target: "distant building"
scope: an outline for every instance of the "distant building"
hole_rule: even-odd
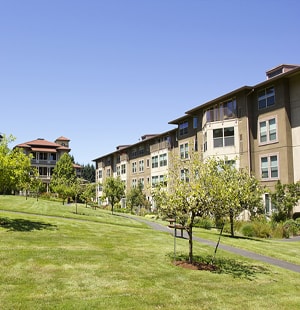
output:
[[[163,180],[163,176],[168,173],[170,151],[177,153],[180,158],[187,159],[192,150],[199,152],[203,159],[213,156],[224,158],[234,163],[237,168],[243,168],[255,175],[266,188],[273,190],[278,180],[285,184],[300,181],[300,66],[283,64],[266,72],[266,80],[254,86],[244,86],[198,106],[186,112],[179,118],[168,122],[178,127],[166,133],[150,136],[144,136],[141,141],[133,145],[120,147],[111,153],[99,157],[94,160],[96,164],[96,181],[103,183],[108,176],[120,176],[128,188],[136,186],[138,182],[152,186]],[[266,192],[263,197],[265,205],[266,214],[270,215],[272,211],[272,204],[268,193]],[[300,216],[300,205],[294,208],[294,216]],[[153,201],[150,192],[145,188],[149,201]],[[98,197],[102,196],[101,186],[99,186],[97,192]]]
[[[41,138],[27,142],[16,145],[17,148],[22,148],[26,155],[32,155],[31,165],[38,169],[39,174],[42,181],[46,186],[48,193],[49,189],[49,185],[51,178],[52,173],[53,175],[53,170],[57,162],[63,154],[70,152],[69,144],[70,140],[62,136],[55,140],[55,142],[51,142]],[[79,165],[74,165],[74,169],[76,170],[76,175],[80,176],[81,171]]]

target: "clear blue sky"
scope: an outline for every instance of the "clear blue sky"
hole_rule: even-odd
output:
[[[242,86],[257,84],[265,79],[265,71],[283,63],[300,64],[300,1],[296,0],[217,0],[12,0],[0,0],[0,132],[14,135],[17,139],[11,146],[38,138],[54,141],[59,135],[71,139],[71,153],[80,164],[86,164],[98,157],[114,151],[117,145],[136,143],[143,134],[161,133],[174,128],[168,122],[184,115],[186,111]]]

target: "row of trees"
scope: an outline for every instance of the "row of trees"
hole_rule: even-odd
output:
[[[46,189],[40,178],[36,167],[31,166],[31,157],[24,154],[21,149],[17,148],[11,149],[7,146],[16,139],[11,135],[7,137],[3,135],[0,142],[0,194],[10,194],[16,191],[22,191],[26,193],[26,199],[28,192],[35,193],[37,198],[38,198],[39,193],[44,192]],[[76,202],[78,198],[87,203],[91,201],[95,196],[95,189],[96,185],[92,183],[95,178],[95,168],[91,165],[84,166],[82,173],[83,178],[77,178],[73,167],[74,159],[73,157],[66,153],[60,158],[60,159],[54,169],[51,179],[50,188],[52,192],[56,193],[62,198],[63,202],[70,197],[74,197]]]

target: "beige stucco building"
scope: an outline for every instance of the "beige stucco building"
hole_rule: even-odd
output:
[[[71,149],[69,148],[69,144],[70,140],[68,138],[61,136],[53,142],[40,138],[31,141],[25,142],[15,146],[22,149],[26,155],[32,154],[31,165],[38,169],[39,175],[42,181],[46,186],[48,193],[49,189],[49,185],[52,173],[55,166],[57,162],[64,153],[69,153]],[[78,170],[80,166],[76,165],[75,169]]]
[[[244,86],[222,96],[200,105],[184,113],[180,118],[170,121],[169,124],[176,125],[176,128],[166,133],[155,135],[146,135],[136,144],[119,147],[113,152],[95,159],[96,167],[96,181],[103,183],[106,176],[120,176],[125,183],[127,189],[132,186],[136,186],[138,181],[143,182],[148,200],[152,201],[149,188],[157,182],[162,181],[164,175],[168,173],[169,156],[171,151],[175,150],[181,158],[186,158],[192,149],[200,153],[203,159],[212,156],[216,156],[234,162],[237,168],[244,168],[256,176],[265,187],[273,189],[279,179],[283,183],[291,183],[300,181],[300,66],[292,65],[280,65],[266,72],[266,80],[254,86]],[[266,192],[264,196],[266,214],[272,211],[269,196]],[[296,207],[294,211],[300,215],[300,207]],[[101,197],[101,186],[96,194]]]

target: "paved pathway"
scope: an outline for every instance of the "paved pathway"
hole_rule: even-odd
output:
[[[219,244],[219,248],[226,251],[242,256],[267,263],[273,265],[289,270],[300,273],[300,265],[295,264],[284,261],[274,258],[266,256],[252,252],[227,245]],[[168,227],[142,218],[134,217],[125,214],[121,216],[127,217],[146,224],[156,230],[167,232],[174,235],[174,230],[169,228]],[[193,240],[199,242],[215,247],[216,246],[216,242],[211,241],[197,237],[193,237]],[[285,242],[300,241],[300,236],[292,239],[287,239]],[[186,231],[183,236],[186,238],[188,237]]]

